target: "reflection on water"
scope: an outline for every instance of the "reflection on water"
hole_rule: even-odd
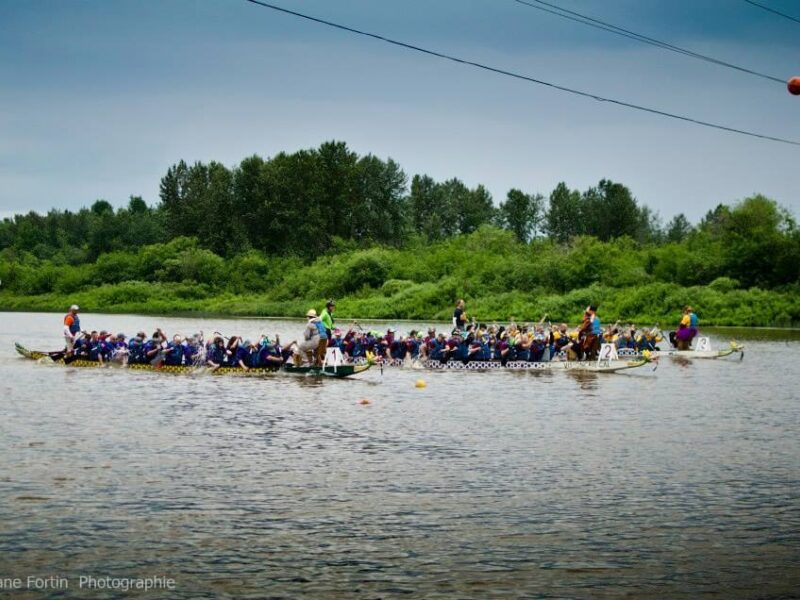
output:
[[[76,578],[83,574],[118,577],[167,575],[178,582],[176,597],[472,597],[698,597],[792,597],[800,587],[800,443],[799,374],[785,367],[800,358],[799,341],[748,340],[745,361],[662,361],[655,373],[648,367],[616,375],[577,372],[491,373],[372,370],[351,381],[276,376],[264,380],[173,376],[110,369],[82,370],[35,364],[13,356],[13,339],[44,349],[58,344],[59,315],[0,315],[0,577],[51,574]],[[167,332],[218,329],[254,336],[263,329],[293,339],[303,326],[292,322],[159,320]],[[149,317],[84,315],[86,325],[132,331],[155,324]],[[426,379],[426,389],[414,388],[418,378]]]

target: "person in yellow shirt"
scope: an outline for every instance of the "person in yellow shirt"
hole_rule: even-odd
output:
[[[678,350],[690,350],[692,341],[696,333],[697,329],[692,327],[691,308],[686,305],[683,309],[681,318],[674,336],[674,344]]]

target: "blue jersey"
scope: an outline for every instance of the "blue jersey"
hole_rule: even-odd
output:
[[[248,367],[254,366],[251,363],[251,354],[248,347],[238,346],[234,354],[232,363],[233,362],[235,366],[240,366],[240,362]]]
[[[198,356],[199,352],[199,348],[189,343],[184,342],[183,347],[184,360],[184,364],[190,365],[194,364]]]
[[[169,366],[178,366],[183,364],[184,352],[183,346],[174,342],[170,342],[167,346],[166,352],[164,359],[165,364]]]
[[[602,333],[601,323],[600,318],[593,314],[591,321],[591,334],[593,335],[600,336]]]
[[[104,360],[109,360],[111,356],[112,346],[107,342],[103,340],[99,340],[90,346],[89,356],[90,360],[98,360],[101,358]]]
[[[207,358],[216,364],[220,365],[225,362],[226,356],[225,348],[214,344],[207,350]]]
[[[698,319],[697,315],[693,312],[691,312],[689,316],[690,316],[690,327],[696,329],[698,325]]]
[[[128,362],[131,364],[138,364],[143,362],[143,344],[139,338],[134,338],[130,340],[128,345],[129,355]]]

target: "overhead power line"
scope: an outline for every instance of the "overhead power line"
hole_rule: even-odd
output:
[[[552,83],[503,69],[464,59],[393,39],[377,34],[336,23],[288,9],[260,0],[245,0],[249,3],[338,29],[385,42],[397,46],[472,67],[521,80],[549,87],[558,90],[602,102],[606,102],[633,109],[707,127],[771,141],[800,146],[800,141],[776,137],[713,123],[697,119],[602,96]]]
[[[713,64],[779,83],[785,86],[785,80],[747,68],[689,50],[612,24],[559,6],[542,0],[513,0],[519,4],[599,29],[627,38]]]
[[[794,17],[781,12],[774,9],[768,6],[759,3],[752,0],[743,0],[746,2],[761,9],[780,16],[795,22],[800,23],[800,18]]]

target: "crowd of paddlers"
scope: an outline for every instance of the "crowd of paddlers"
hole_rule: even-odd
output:
[[[306,315],[306,325],[299,340],[283,345],[277,335],[272,338],[265,335],[253,340],[234,335],[226,337],[216,332],[207,340],[202,332],[189,336],[174,334],[171,338],[160,328],[149,335],[141,331],[131,337],[104,331],[82,332],[78,315],[79,307],[74,304],[64,319],[65,354],[69,360],[81,359],[100,362],[116,361],[121,363],[181,366],[231,367],[244,369],[261,368],[278,368],[284,364],[321,366],[330,349],[336,348],[344,362],[393,360],[474,361],[497,361],[504,364],[510,361],[544,362],[561,358],[569,360],[594,360],[604,342],[634,352],[657,351],[663,338],[658,327],[644,328],[617,324],[603,328],[594,305],[587,306],[580,325],[571,328],[565,323],[553,324],[546,321],[547,314],[537,323],[486,324],[468,320],[462,299],[457,303],[451,324],[442,331],[430,326],[426,331],[412,330],[401,336],[392,326],[383,331],[364,328],[353,320],[346,329],[337,327],[334,320],[335,302],[330,299],[321,314],[310,308]],[[697,319],[690,307],[686,307],[678,329],[670,334],[671,344],[686,350],[697,332]]]

